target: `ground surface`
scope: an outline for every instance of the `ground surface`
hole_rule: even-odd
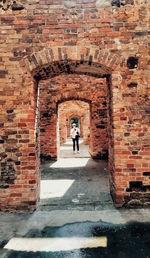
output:
[[[125,210],[108,209],[101,211],[37,211],[31,214],[8,214],[0,213],[0,241],[1,245],[0,254],[0,258],[25,258],[32,257],[37,258],[41,257],[70,258],[97,258],[101,257],[114,258],[133,258],[137,257],[142,258],[150,258],[150,214],[149,210],[140,209],[134,210]],[[96,237],[105,237],[107,241],[106,247],[101,247],[101,240],[99,240],[97,248],[93,248],[92,244],[86,245],[87,240],[91,240],[96,241]],[[80,242],[85,238],[84,243],[80,245]],[[77,245],[74,249],[75,241]],[[50,244],[46,242],[50,240]],[[9,242],[10,239],[13,243]],[[9,244],[4,248],[7,243]],[[67,244],[65,241],[67,238]],[[35,244],[34,241],[38,241]]]
[[[62,209],[91,210],[95,210],[102,209],[104,205],[110,208],[114,206],[109,191],[109,181],[107,169],[107,163],[86,158],[82,159],[71,158],[67,159],[60,159],[59,161],[52,163],[47,163],[42,166],[41,195],[41,199],[37,210],[47,209],[46,210]],[[74,165],[74,167],[70,166]]]
[[[0,213],[0,258],[96,258],[150,258],[150,213],[148,209],[116,209],[113,204],[109,191],[109,181],[107,167],[107,163],[100,161],[94,161],[87,156],[82,157],[83,153],[89,154],[86,146],[83,146],[83,152],[79,154],[74,154],[68,149],[61,153],[62,157],[59,161],[50,163],[48,162],[42,165],[41,196],[41,200],[36,211],[32,213],[22,213],[18,214]]]
[[[75,152],[74,154],[73,152],[73,148],[72,139],[68,138],[66,142],[67,143],[62,144],[60,147],[59,158],[90,158],[89,147],[88,145],[85,145],[82,138],[79,139],[79,149],[80,147],[79,153]]]
[[[67,143],[61,146],[61,157],[58,161],[54,162],[48,162],[44,163],[41,167],[41,199],[38,205],[38,210],[52,210],[56,209],[71,210],[100,210],[104,208],[113,208],[113,204],[112,199],[110,195],[109,182],[109,175],[107,167],[107,162],[98,160],[94,160],[90,158],[88,146],[80,142],[80,153],[74,154],[72,150],[72,142],[68,139]]]

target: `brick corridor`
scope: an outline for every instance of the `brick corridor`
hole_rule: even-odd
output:
[[[149,128],[150,122],[150,46],[149,42],[150,32],[150,0],[32,0],[28,1],[22,0],[0,0],[0,108],[1,112],[0,117],[0,210],[7,211],[35,211],[39,196],[40,174],[40,157],[57,159],[58,140],[57,142],[59,117],[59,106],[67,102],[82,101],[88,103],[90,116],[90,133],[88,137],[91,157],[102,159],[109,155],[110,186],[114,201],[117,207],[150,207],[150,132]],[[83,112],[73,114],[70,108],[71,114],[66,115],[66,122],[70,120],[70,116],[75,115],[81,120],[85,117]]]

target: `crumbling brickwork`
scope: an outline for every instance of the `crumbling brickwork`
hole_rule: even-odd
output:
[[[53,0],[25,1],[21,0],[14,3],[10,1],[0,1],[0,111],[0,170],[0,206],[2,210],[35,209],[39,191],[39,140],[38,123],[36,123],[37,89],[43,85],[51,87],[48,81],[52,82],[54,93],[56,88],[62,89],[61,80],[66,81],[65,77],[72,81],[74,77],[80,82],[82,76],[87,80],[91,80],[93,84],[82,85],[85,91],[66,89],[62,95],[53,96],[54,102],[49,107],[47,120],[55,124],[58,101],[65,101],[73,99],[95,101],[94,106],[101,103],[94,94],[95,90],[94,85],[97,80],[105,80],[105,85],[108,90],[107,124],[109,151],[110,183],[111,191],[117,206],[127,205],[125,206],[139,205],[146,206],[150,204],[149,176],[150,170],[150,132],[149,128],[150,118],[150,79],[149,75],[150,65],[149,57],[150,49],[149,41],[150,35],[150,0],[74,0],[70,1],[64,0]],[[98,114],[95,109],[90,112],[93,120],[104,113],[100,106]],[[50,136],[51,143],[56,140],[56,124]],[[105,128],[95,128],[95,135]],[[56,143],[55,141],[53,153],[56,158]],[[91,152],[95,152],[95,147],[91,145]],[[42,99],[39,94],[39,104]],[[45,99],[48,108],[48,100]],[[49,102],[53,102],[50,97]]]

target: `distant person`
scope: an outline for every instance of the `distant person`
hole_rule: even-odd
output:
[[[79,128],[77,128],[75,123],[72,124],[73,128],[71,130],[71,136],[73,143],[73,151],[75,154],[75,146],[77,146],[77,153],[79,153],[79,142],[80,132]]]

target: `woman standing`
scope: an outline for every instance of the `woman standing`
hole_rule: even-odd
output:
[[[79,142],[80,132],[79,128],[77,128],[75,123],[71,124],[73,125],[73,128],[71,130],[71,136],[73,143],[73,151],[75,154],[75,144],[77,147],[77,153],[79,153]]]

